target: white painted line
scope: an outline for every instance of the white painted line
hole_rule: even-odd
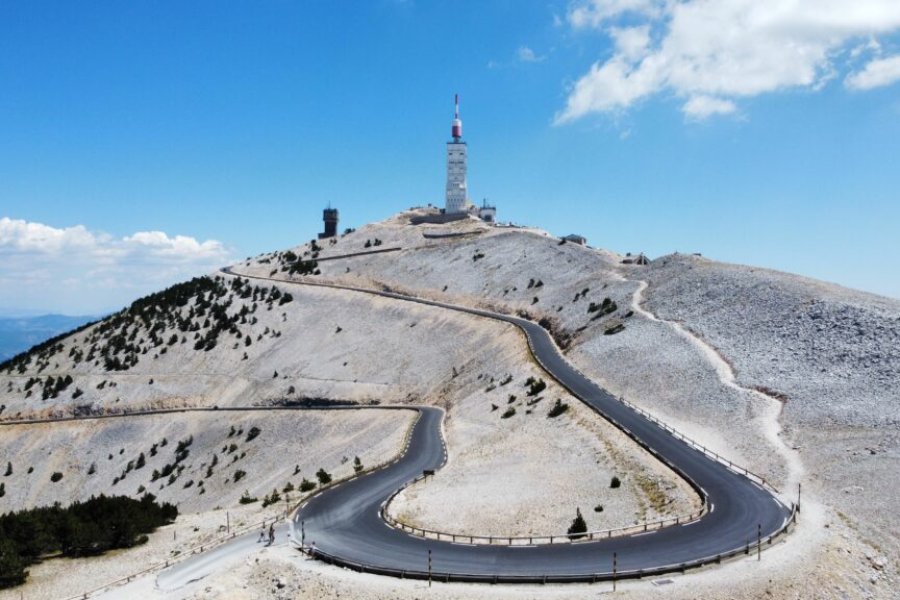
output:
[[[682,524],[681,526],[684,527],[693,525],[699,523],[699,520],[696,520],[691,522]]]
[[[660,530],[657,529],[656,530],[652,530],[635,534],[633,534],[628,537],[638,537],[645,536],[656,533],[656,532]]]

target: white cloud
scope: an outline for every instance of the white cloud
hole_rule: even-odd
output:
[[[900,55],[882,59],[875,59],[869,62],[861,71],[850,74],[845,80],[845,86],[850,89],[857,90],[867,90],[892,84],[900,80]]]
[[[122,240],[137,252],[143,249],[155,256],[168,257],[180,260],[194,260],[217,259],[225,255],[225,251],[220,242],[213,240],[208,240],[201,243],[192,237],[177,235],[171,238],[161,231],[152,231],[148,232],[138,232],[131,236],[126,237]]]
[[[120,238],[89,230],[81,225],[63,228],[3,217],[0,223],[0,307],[68,312],[92,313],[123,305],[137,296],[155,291],[174,282],[211,271],[231,261],[230,252],[217,240],[199,241],[192,237],[181,235],[170,236],[160,231],[139,232]]]
[[[637,60],[646,54],[651,42],[649,25],[642,26],[619,28],[614,27],[609,30],[610,35],[614,41],[617,53],[626,60],[632,61]]]
[[[731,101],[709,96],[702,95],[692,97],[683,105],[682,110],[689,118],[700,119],[704,119],[712,115],[719,114],[727,114],[735,112],[737,108],[735,104]]]
[[[571,25],[576,28],[595,27],[608,20],[624,14],[632,13],[652,16],[658,14],[664,2],[652,0],[588,0],[574,5],[568,14],[568,19]]]
[[[688,99],[685,109],[712,105],[701,97],[718,98],[720,109],[737,99],[790,88],[819,89],[847,67],[845,63],[862,40],[869,40],[860,52],[877,53],[879,46],[876,36],[900,32],[900,3],[895,0],[794,0],[788,3],[781,0],[591,0],[574,4],[567,17],[573,28],[594,28],[613,38],[615,52],[608,60],[596,62],[573,86],[565,107],[556,116],[557,124],[574,120],[590,113],[624,109],[647,97],[666,91]],[[893,65],[885,65],[870,81],[882,81]],[[619,26],[623,15],[627,16],[628,27]],[[722,109],[708,114],[721,114]]]
[[[520,46],[517,50],[516,55],[517,59],[521,62],[531,63],[534,62],[541,62],[546,59],[544,56],[540,56],[535,53],[532,49],[527,46]]]
[[[10,219],[4,216],[0,221],[0,251],[10,248],[17,251],[34,252],[57,252],[92,247],[97,241],[93,235],[80,225],[63,229],[58,229],[42,224]]]

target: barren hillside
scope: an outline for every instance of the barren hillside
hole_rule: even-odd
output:
[[[735,597],[732,577],[740,578],[743,597],[794,597],[814,581],[824,597],[891,597],[897,578],[900,541],[892,526],[900,515],[892,499],[900,466],[900,302],[779,273],[674,254],[640,266],[615,253],[570,244],[537,229],[490,227],[473,219],[443,225],[410,225],[410,211],[339,237],[268,254],[232,266],[235,276],[219,273],[157,294],[106,320],[48,344],[0,368],[0,420],[110,414],[149,408],[268,406],[287,403],[432,404],[445,407],[449,464],[428,482],[407,489],[387,508],[397,518],[424,527],[497,536],[564,531],[578,506],[594,529],[691,511],[697,501],[685,484],[551,382],[543,392],[529,396],[526,381],[546,377],[530,358],[522,336],[511,326],[450,311],[347,291],[298,285],[307,282],[395,290],[417,296],[525,315],[546,325],[577,367],[609,389],[732,460],[763,475],[793,500],[802,481],[804,506],[800,528],[776,551],[780,567],[762,579],[741,562],[679,579],[665,594],[691,598],[691,581],[702,583],[705,597]],[[184,413],[177,416],[4,427],[6,460],[16,461],[0,511],[102,491],[132,493],[160,466],[149,463],[152,444],[195,436],[183,473],[158,491],[188,510],[212,515],[217,507],[236,507],[244,487],[255,495],[300,479],[321,466],[344,475],[357,454],[367,466],[396,452],[409,417],[394,413],[279,411],[275,413]],[[367,596],[364,580],[296,564],[324,595]],[[267,572],[281,576],[285,562],[245,568],[251,595],[268,596]],[[247,452],[199,491],[196,483],[216,453],[221,463]],[[256,424],[260,437],[228,451],[231,426],[247,431]],[[370,597],[414,597],[416,587],[377,586]],[[222,479],[244,461],[255,466],[237,486]],[[213,588],[189,591],[197,598],[223,597]],[[557,399],[570,409],[557,416],[547,416]],[[60,483],[47,484],[48,473],[64,468]],[[638,596],[657,594],[655,588],[635,584]],[[142,451],[148,464],[127,469]],[[612,475],[622,477],[622,488],[609,489]],[[475,587],[471,598],[492,595]],[[172,458],[157,449],[160,465]]]

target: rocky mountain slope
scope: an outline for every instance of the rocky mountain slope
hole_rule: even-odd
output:
[[[388,508],[399,518],[426,527],[511,535],[564,530],[579,506],[593,529],[689,511],[696,501],[681,482],[550,382],[544,393],[530,397],[525,392],[528,378],[541,378],[520,336],[511,326],[427,306],[297,284],[296,281],[385,289],[528,316],[548,327],[575,365],[617,394],[768,479],[793,500],[802,482],[804,506],[799,532],[787,538],[773,584],[744,573],[738,564],[719,567],[725,573],[741,573],[752,598],[769,590],[782,598],[814,581],[824,590],[821,597],[890,597],[899,565],[900,539],[890,525],[900,516],[892,498],[900,471],[900,302],[766,270],[727,265],[695,256],[672,255],[637,265],[632,258],[564,242],[538,229],[488,226],[474,219],[444,225],[410,225],[414,210],[333,239],[268,254],[232,266],[234,275],[216,273],[143,299],[119,314],[0,365],[0,420],[114,414],[146,408],[264,406],[311,401],[371,404],[439,404],[447,409],[446,433],[451,462],[427,486],[412,486]],[[7,425],[4,434],[16,440],[0,461],[26,456],[41,484],[11,481],[0,510],[77,495],[89,469],[107,455],[103,480],[124,473],[128,493],[140,477],[127,464],[159,438],[196,435],[182,477],[158,491],[202,514],[236,504],[244,490],[224,480],[241,461],[253,461],[242,484],[252,496],[301,478],[320,466],[336,471],[350,468],[343,458],[361,455],[367,465],[396,451],[404,416],[384,415],[373,419],[351,417],[338,411],[315,416],[249,413],[212,428],[210,415],[185,415],[176,426],[147,416],[146,425]],[[246,430],[255,423],[266,435],[229,453],[226,438],[232,423]],[[206,495],[182,486],[200,478],[218,454],[220,480],[206,480]],[[709,597],[734,597],[735,589],[726,576],[705,582]],[[62,485],[54,488],[42,480],[49,470],[67,469]],[[51,439],[52,461],[41,464],[38,439]],[[558,418],[546,416],[556,399],[572,407]],[[621,493],[609,489],[609,477],[622,473]],[[279,460],[285,453],[303,455],[303,460]],[[226,469],[220,462],[247,453]],[[263,475],[261,465],[278,465]]]

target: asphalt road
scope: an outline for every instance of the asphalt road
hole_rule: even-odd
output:
[[[762,486],[684,442],[618,400],[583,375],[563,357],[549,334],[539,325],[517,317],[396,294],[343,286],[303,283],[370,294],[445,308],[511,323],[524,331],[533,354],[549,375],[652,452],[693,485],[708,503],[708,512],[697,521],[622,537],[566,544],[523,546],[476,545],[420,538],[391,527],[381,518],[380,508],[395,490],[429,469],[439,469],[446,460],[441,430],[442,411],[424,406],[412,432],[408,450],[397,463],[322,492],[309,500],[297,511],[293,525],[294,538],[315,546],[315,556],[365,571],[425,578],[430,571],[438,578],[491,581],[561,581],[612,578],[614,552],[617,559],[615,576],[624,577],[668,572],[715,561],[719,557],[755,550],[755,540],[779,533],[788,525],[792,510]]]

